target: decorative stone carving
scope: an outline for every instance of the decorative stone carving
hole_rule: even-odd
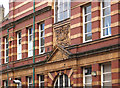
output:
[[[65,25],[63,26],[62,26],[58,28],[57,28],[53,31],[55,31],[55,38],[56,36],[55,40],[56,38],[56,44],[64,46],[68,46],[70,44],[69,37],[69,33],[70,25]]]

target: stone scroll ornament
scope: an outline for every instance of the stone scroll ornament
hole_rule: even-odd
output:
[[[55,30],[56,40],[57,44],[63,46],[68,46],[70,44],[69,39],[69,31],[70,25],[65,25],[61,27],[60,27]]]

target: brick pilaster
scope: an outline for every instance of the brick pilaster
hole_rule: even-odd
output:
[[[119,29],[120,29],[119,23],[120,21],[120,16],[119,12],[120,8],[119,9],[120,5],[119,0],[117,1],[111,1],[111,35],[115,35],[120,33]]]
[[[101,68],[99,64],[93,64],[92,67],[92,72],[96,72],[98,74],[96,76],[92,76],[92,84],[93,88],[100,88],[101,86],[101,71],[100,73],[101,69]]]
[[[35,88],[38,88],[39,86],[39,78],[37,74],[35,74]]]
[[[74,88],[77,87],[82,87],[83,85],[83,69],[80,67],[76,67],[75,69],[74,67],[73,74],[73,79],[70,81],[73,82],[73,86]]]
[[[21,79],[22,84],[22,88],[27,88],[27,77],[26,76],[22,76]]]
[[[111,62],[111,66],[112,76],[112,86],[115,87],[119,87],[120,85],[120,60],[115,60]]]
[[[35,55],[39,55],[39,25],[37,24],[35,24]]]
[[[22,36],[22,59],[29,57],[28,56],[28,31],[25,27],[23,30],[22,28],[22,34],[21,32]]]
[[[82,25],[82,7],[78,6],[80,7],[77,7],[73,9],[71,9],[71,18],[70,22],[71,26],[70,34],[71,40],[71,45],[78,44],[82,43],[82,35],[83,31],[81,30],[83,30]],[[74,4],[74,2],[70,3],[73,4]]]
[[[92,40],[95,40],[100,38],[100,29],[101,31],[100,26],[100,2],[91,2],[91,10],[92,14],[91,12],[92,18],[91,17],[92,21]]]

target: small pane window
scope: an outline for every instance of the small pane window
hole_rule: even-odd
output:
[[[28,27],[28,57],[34,56],[33,55],[33,30],[31,26],[29,29]]]
[[[83,42],[91,41],[92,39],[92,31],[90,30],[92,30],[91,17],[91,5],[89,4],[90,5],[86,5],[83,9]]]
[[[8,38],[6,36],[5,41],[5,63],[8,63],[9,59],[8,57],[9,53],[8,42]]]
[[[28,88],[32,88],[32,77],[28,77]]]
[[[102,37],[106,37],[111,35],[111,17],[110,12],[111,14],[111,9],[110,0],[103,0],[101,3],[101,30],[102,28],[101,35]]]
[[[45,24],[43,23],[41,24],[39,24],[39,54],[43,54],[45,51],[45,29],[44,28]]]
[[[70,8],[71,4],[70,6],[71,0],[55,0],[55,10],[54,8],[55,16],[55,23],[61,21],[70,17]]]
[[[39,75],[39,88],[45,88],[44,85],[44,75]]]
[[[23,59],[22,58],[22,49],[21,40],[22,40],[21,36],[21,32],[18,32],[17,35],[17,60]]]
[[[70,80],[67,75],[59,75],[54,84],[54,88],[59,88],[66,87],[70,87]]]
[[[83,69],[83,85],[84,87],[88,87],[92,86],[92,74],[91,76],[92,68],[91,67],[87,67]]]
[[[105,87],[106,86],[112,87],[110,86],[112,86],[112,82],[111,79],[112,81],[111,70],[111,64],[107,63],[108,64],[103,64],[101,67],[101,74],[102,72],[101,77],[101,82],[102,80],[101,85]]]

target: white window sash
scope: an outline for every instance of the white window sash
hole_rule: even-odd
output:
[[[106,74],[111,74],[111,72],[103,72],[103,69],[104,65],[101,65],[101,87],[103,87],[103,84],[109,82],[111,82],[111,80],[104,81],[103,79],[103,75]]]
[[[22,44],[19,44],[19,40],[21,40],[21,38],[19,38],[19,33],[21,32],[17,33],[17,60],[23,59],[22,58]],[[20,59],[19,57],[20,53],[21,54],[20,58],[21,57]]]
[[[34,56],[33,55],[33,32],[32,28],[29,28],[28,31],[28,57]],[[32,30],[32,34],[29,34],[29,30]],[[32,35],[32,41],[29,41],[29,40]]]
[[[107,28],[105,27],[103,29],[103,18],[110,16],[112,16],[110,14],[103,16],[103,10],[107,8],[111,8],[111,6],[109,5],[103,8],[102,7],[103,4],[101,0],[101,38],[107,37],[112,35],[111,34],[110,30],[108,30],[108,35],[103,35],[103,30]],[[111,28],[111,25],[107,27],[108,28]]]
[[[9,63],[6,61],[9,56],[9,52],[8,52],[8,56],[6,56],[6,52],[7,54],[6,50],[7,51],[9,47],[8,45],[8,48],[6,48],[6,43],[7,45],[9,41],[8,39],[8,42],[6,42],[7,38],[5,38],[5,63]]]
[[[83,68],[83,87],[85,88],[85,87],[87,84],[92,85],[92,80],[91,83],[86,83],[85,78],[86,77],[92,77],[92,74],[88,75],[85,75],[85,68]]]
[[[91,33],[92,35],[92,31],[90,32],[85,33],[85,24],[87,24],[91,22],[92,21],[89,21],[85,22],[85,16],[87,16],[91,14],[91,12],[86,14],[85,13],[85,7],[83,7],[83,43],[88,42],[93,40],[91,39],[86,41],[85,37],[86,39],[85,35],[88,34],[90,34]],[[92,28],[92,25],[91,26]]]
[[[41,78],[39,74],[39,88],[41,88],[41,84],[45,82],[40,80],[42,79]]]
[[[39,54],[41,54],[45,53],[45,46],[43,45],[41,45],[41,39],[44,38],[45,38],[45,29],[41,30],[41,25],[43,25],[45,23],[39,25]],[[44,51],[42,52],[41,53],[41,48],[44,48]],[[43,36],[41,36],[41,34],[43,31]],[[44,40],[44,42],[45,42],[45,41]]]

